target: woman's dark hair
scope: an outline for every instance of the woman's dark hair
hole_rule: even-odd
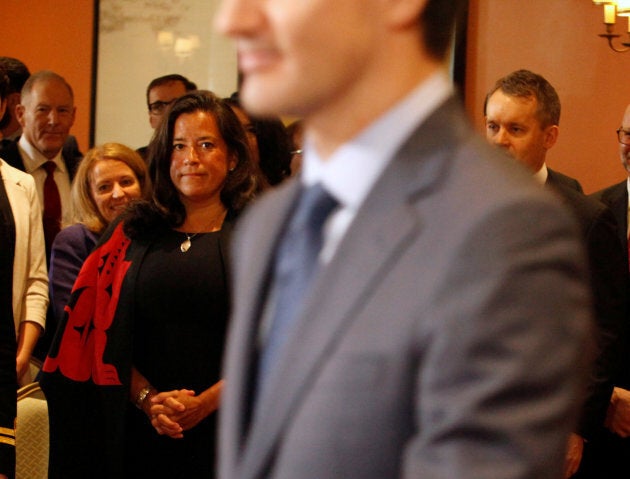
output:
[[[9,78],[5,69],[1,64],[0,67],[0,102],[7,98],[9,93]]]
[[[231,105],[242,110],[249,116],[257,140],[259,157],[259,168],[265,179],[269,185],[277,185],[283,180],[291,175],[292,143],[291,138],[282,120],[278,117],[271,117],[259,118],[250,116],[245,110],[240,101],[238,92],[234,92],[226,101]]]
[[[275,185],[291,175],[290,165],[291,161],[292,142],[284,124],[281,120],[276,118],[262,119],[252,118],[258,140],[260,168],[270,185]]]
[[[237,158],[236,168],[229,172],[221,192],[221,200],[228,210],[228,215],[232,216],[239,213],[254,195],[254,182],[252,164],[244,130],[238,118],[226,102],[209,91],[203,90],[196,90],[179,97],[172,105],[156,130],[148,147],[149,174],[153,187],[152,202],[138,202],[125,222],[125,232],[132,238],[149,231],[154,231],[159,226],[171,228],[180,226],[185,221],[186,211],[170,175],[171,157],[173,149],[174,130],[176,121],[181,115],[201,111],[211,114],[215,119],[220,133],[227,146],[228,152]]]

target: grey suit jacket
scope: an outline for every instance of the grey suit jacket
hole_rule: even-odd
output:
[[[300,187],[294,180],[261,198],[239,221],[233,253],[233,313],[225,361],[226,384],[220,412],[219,470],[221,479],[280,478],[489,478],[559,478],[568,434],[575,424],[586,334],[592,320],[584,257],[576,225],[558,201],[534,183],[529,172],[493,150],[472,132],[457,101],[452,98],[419,127],[385,170],[350,225],[332,260],[318,274],[301,315],[257,404],[250,421],[247,416],[256,358],[258,326],[268,287],[269,271],[279,234]]]

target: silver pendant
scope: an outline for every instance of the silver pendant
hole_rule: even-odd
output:
[[[183,253],[187,252],[190,248],[191,246],[191,242],[190,238],[186,238],[180,245],[180,251]]]

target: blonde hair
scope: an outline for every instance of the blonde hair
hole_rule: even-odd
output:
[[[84,225],[90,230],[96,233],[102,233],[109,223],[100,213],[91,194],[90,177],[94,164],[101,160],[116,160],[125,163],[134,173],[139,183],[141,190],[141,198],[146,199],[150,196],[150,184],[147,165],[140,155],[132,149],[122,144],[111,142],[95,147],[89,150],[81,161],[72,183],[71,196],[72,219],[70,224],[79,223]]]

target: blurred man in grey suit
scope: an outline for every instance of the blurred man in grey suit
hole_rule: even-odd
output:
[[[464,2],[451,0],[401,1],[359,0],[224,0],[215,20],[218,30],[235,39],[243,81],[240,96],[252,115],[278,114],[305,119],[304,165],[301,174],[262,197],[240,218],[232,252],[234,308],[225,360],[226,387],[220,412],[220,478],[458,478],[559,478],[568,435],[575,425],[577,409],[575,398],[584,381],[585,347],[592,320],[585,256],[575,221],[549,193],[537,186],[521,165],[507,161],[472,131],[444,68],[454,22]],[[332,210],[324,221],[324,206],[305,208],[315,191]],[[321,240],[322,245],[316,264],[309,260]]]

